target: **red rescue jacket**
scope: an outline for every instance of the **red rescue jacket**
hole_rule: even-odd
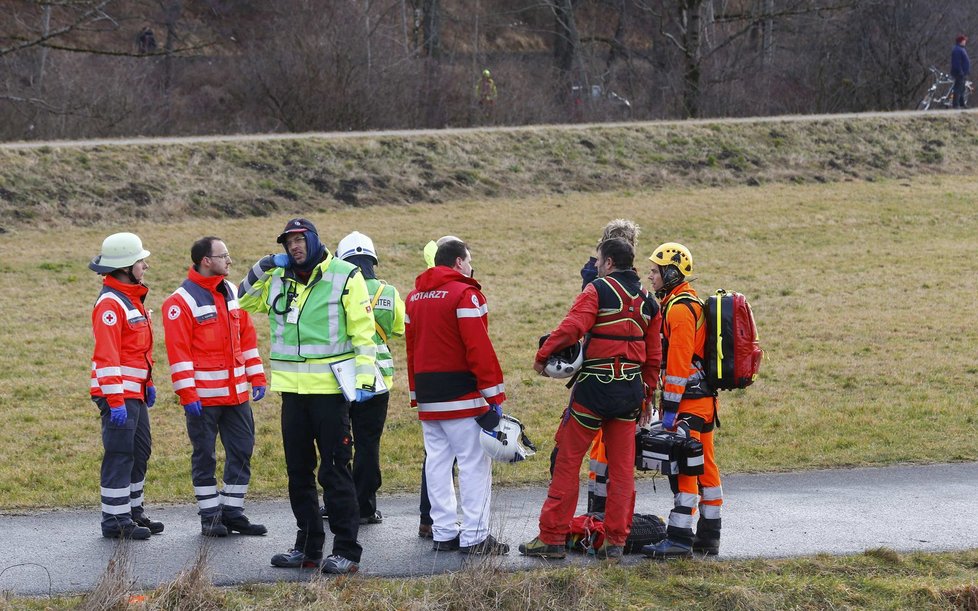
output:
[[[91,397],[104,397],[110,407],[122,407],[127,398],[145,400],[145,388],[153,385],[151,376],[153,364],[152,354],[153,336],[150,319],[143,302],[148,291],[147,286],[140,284],[125,284],[106,274],[103,281],[103,287],[93,309],[92,322],[95,346],[92,361],[90,391]]]
[[[186,281],[163,302],[165,338],[173,387],[183,405],[199,400],[203,406],[225,406],[242,404],[249,399],[249,381],[252,386],[267,386],[261,359],[257,347],[256,332],[247,312],[239,308],[234,287],[220,276],[204,277],[190,267]]]
[[[438,420],[479,416],[488,411],[488,403],[500,404],[506,399],[502,372],[488,333],[488,308],[478,282],[446,266],[437,266],[427,270],[417,277],[414,290],[406,297],[405,335],[407,352],[407,368],[412,406],[418,406],[420,420]]]

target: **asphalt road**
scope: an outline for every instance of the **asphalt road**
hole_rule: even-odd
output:
[[[881,546],[900,551],[946,551],[978,547],[975,508],[978,485],[978,463],[770,474],[733,475],[724,478],[723,540],[720,559],[858,553]],[[267,537],[202,538],[194,505],[154,507],[151,486],[147,488],[148,515],[165,523],[166,531],[148,541],[131,542],[132,574],[135,589],[149,589],[172,580],[181,570],[191,565],[202,545],[208,545],[210,574],[217,585],[309,579],[311,571],[272,568],[268,561],[273,554],[287,550],[294,541],[295,525],[287,501],[247,502],[246,511],[253,521],[268,525]],[[21,515],[0,515],[0,592],[27,595],[87,591],[94,587],[120,542],[101,538],[96,509],[53,511]],[[417,538],[418,512],[416,495],[393,495],[378,500],[385,523],[361,527],[360,539],[364,549],[360,573],[369,576],[418,576],[458,570],[464,560],[460,554],[431,552],[431,541]],[[505,571],[532,568],[549,561],[520,557],[515,545],[536,535],[539,509],[547,493],[543,487],[495,490],[493,500],[493,532],[514,549],[498,562]],[[672,504],[668,484],[659,477],[655,493],[650,479],[639,480],[636,512],[666,515]],[[595,562],[583,556],[568,556],[568,560],[550,563]],[[648,562],[639,555],[625,558],[629,563]],[[327,553],[332,539],[327,535]]]

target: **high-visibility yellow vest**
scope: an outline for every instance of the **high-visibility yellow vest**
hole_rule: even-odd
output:
[[[314,269],[307,284],[286,276],[284,268],[274,268],[266,272],[252,284],[249,291],[239,297],[240,306],[248,311],[268,313],[271,335],[271,391],[305,394],[339,394],[341,390],[330,368],[330,363],[355,357],[356,387],[372,387],[374,383],[376,346],[373,338],[375,331],[366,285],[357,267],[330,255]]]
[[[386,384],[390,390],[394,373],[394,363],[388,343],[391,336],[403,336],[405,329],[405,305],[395,287],[377,279],[366,279],[368,293],[371,297],[371,306],[375,321],[375,328],[374,341],[377,346],[376,361]]]

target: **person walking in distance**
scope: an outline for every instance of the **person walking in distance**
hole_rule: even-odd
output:
[[[90,269],[103,276],[103,284],[92,313],[94,348],[91,364],[90,396],[101,412],[101,432],[104,451],[100,479],[101,503],[101,530],[104,537],[115,538],[148,539],[151,535],[163,532],[165,525],[146,516],[143,504],[143,492],[152,443],[148,410],[156,401],[156,390],[152,380],[153,356],[153,336],[149,312],[143,304],[149,289],[142,282],[149,265],[146,260],[150,253],[137,235],[125,232],[110,235],[103,241],[101,251],[89,264]]]
[[[570,408],[566,411],[557,434],[559,447],[546,500],[540,512],[539,535],[518,548],[523,555],[547,558],[563,558],[566,553],[565,542],[578,500],[580,465],[597,432],[601,430],[608,466],[607,503],[604,523],[606,539],[596,553],[601,558],[620,559],[630,528],[635,500],[634,473],[636,421],[650,406],[657,383],[661,354],[659,335],[660,318],[657,304],[644,290],[633,267],[634,252],[629,242],[612,237],[598,244],[596,262],[597,278],[577,297],[568,314],[538,350],[533,367],[539,374],[544,374],[547,361],[552,354],[588,337],[583,363],[572,391]]]
[[[376,361],[383,378],[386,389],[365,402],[351,404],[350,413],[354,443],[353,476],[357,492],[361,525],[382,523],[383,515],[377,507],[376,494],[382,483],[382,474],[380,466],[380,443],[386,420],[394,372],[394,363],[388,343],[390,338],[403,336],[405,329],[405,305],[395,287],[376,277],[375,266],[379,264],[378,256],[372,240],[362,233],[354,231],[342,239],[337,246],[336,257],[358,266],[365,280],[375,323],[373,340],[377,347]]]
[[[190,250],[192,264],[183,283],[163,303],[165,338],[173,387],[185,411],[188,436],[192,445],[191,474],[203,535],[222,537],[233,531],[248,535],[265,535],[266,526],[250,522],[242,510],[251,475],[250,463],[255,441],[255,424],[249,397],[256,402],[264,397],[267,384],[257,346],[256,332],[248,313],[239,307],[236,287],[226,280],[233,262],[225,242],[213,235],[195,241]],[[221,491],[216,487],[216,439],[219,434],[223,443],[225,456]]]
[[[352,573],[358,571],[362,550],[358,541],[359,511],[351,468],[352,450],[350,404],[339,381],[346,383],[352,400],[362,404],[374,397],[376,375],[374,325],[366,285],[358,267],[334,257],[321,242],[315,225],[305,218],[290,219],[276,240],[286,252],[265,256],[254,264],[238,288],[238,298],[242,309],[268,314],[271,337],[270,358],[271,390],[282,393],[282,430],[291,507],[298,527],[294,548],[272,557],[272,566],[294,568],[319,566],[324,573]],[[317,479],[323,490],[333,539],[332,553],[322,561],[325,533],[319,504],[316,473],[317,447],[321,457]]]
[[[966,84],[967,78],[970,72],[970,60],[966,48],[968,37],[962,34],[956,37],[955,45],[952,50],[951,55],[951,59],[950,74],[954,80],[953,87],[953,107],[958,108],[967,108],[967,97]]]
[[[703,360],[707,331],[703,318],[703,307],[690,283],[693,272],[693,260],[690,251],[682,244],[670,242],[657,247],[650,259],[653,263],[648,278],[662,303],[663,315],[662,334],[665,357],[661,407],[663,429],[675,431],[679,424],[703,444],[704,473],[700,475],[670,475],[669,480],[674,496],[674,505],[667,522],[667,538],[656,544],[642,547],[643,554],[656,560],[691,556],[693,552],[716,556],[719,550],[723,497],[720,477],[714,455],[714,428],[719,426],[717,394],[706,382]]]
[[[491,492],[491,459],[482,448],[479,436],[499,425],[506,396],[502,373],[488,333],[488,307],[480,285],[473,277],[472,258],[468,246],[461,240],[447,240],[437,247],[433,267],[420,274],[406,300],[406,328],[407,368],[412,406],[417,406],[426,450],[425,479],[431,504],[434,551],[459,551],[466,554],[493,555],[509,553],[509,546],[496,540],[489,532]],[[457,460],[462,523],[460,529],[456,521],[458,510],[452,476],[452,464]]]

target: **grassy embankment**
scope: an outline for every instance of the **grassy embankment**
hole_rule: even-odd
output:
[[[579,287],[577,272],[605,221],[616,216],[634,217],[644,225],[640,248],[645,257],[658,240],[680,239],[693,250],[702,292],[723,286],[751,296],[767,356],[760,381],[748,391],[723,395],[719,457],[726,472],[816,468],[978,458],[974,416],[961,407],[972,405],[978,368],[965,357],[978,340],[969,307],[976,289],[974,246],[978,217],[973,212],[974,177],[917,177],[909,179],[810,185],[686,189],[465,201],[451,205],[381,206],[310,213],[330,243],[352,229],[368,229],[380,250],[381,274],[406,293],[422,264],[420,248],[430,238],[452,232],[471,239],[476,269],[491,303],[491,332],[508,379],[508,410],[522,418],[546,455],[567,392],[560,383],[535,376],[530,368],[537,337],[559,321]],[[90,309],[99,281],[85,266],[107,232],[130,227],[142,235],[151,257],[149,306],[156,312],[159,405],[153,410],[154,450],[146,489],[149,502],[189,501],[188,452],[182,413],[170,389],[159,315],[160,303],[184,276],[190,241],[206,232],[223,236],[231,247],[236,280],[257,257],[272,250],[285,215],[266,219],[200,220],[164,223],[144,221],[108,226],[17,232],[0,239],[0,307],[4,311],[6,348],[0,357],[0,504],[6,508],[94,504],[101,450],[95,411],[86,397],[90,349]],[[403,372],[398,378],[383,449],[386,490],[416,488],[420,442],[419,427],[407,406]],[[256,405],[258,435],[252,492],[265,496],[284,496],[285,483],[275,395]],[[511,468],[497,468],[500,483],[544,482],[547,460],[536,460]],[[262,349],[267,350],[267,322],[258,320]],[[395,343],[396,357],[402,357],[403,344]]]

